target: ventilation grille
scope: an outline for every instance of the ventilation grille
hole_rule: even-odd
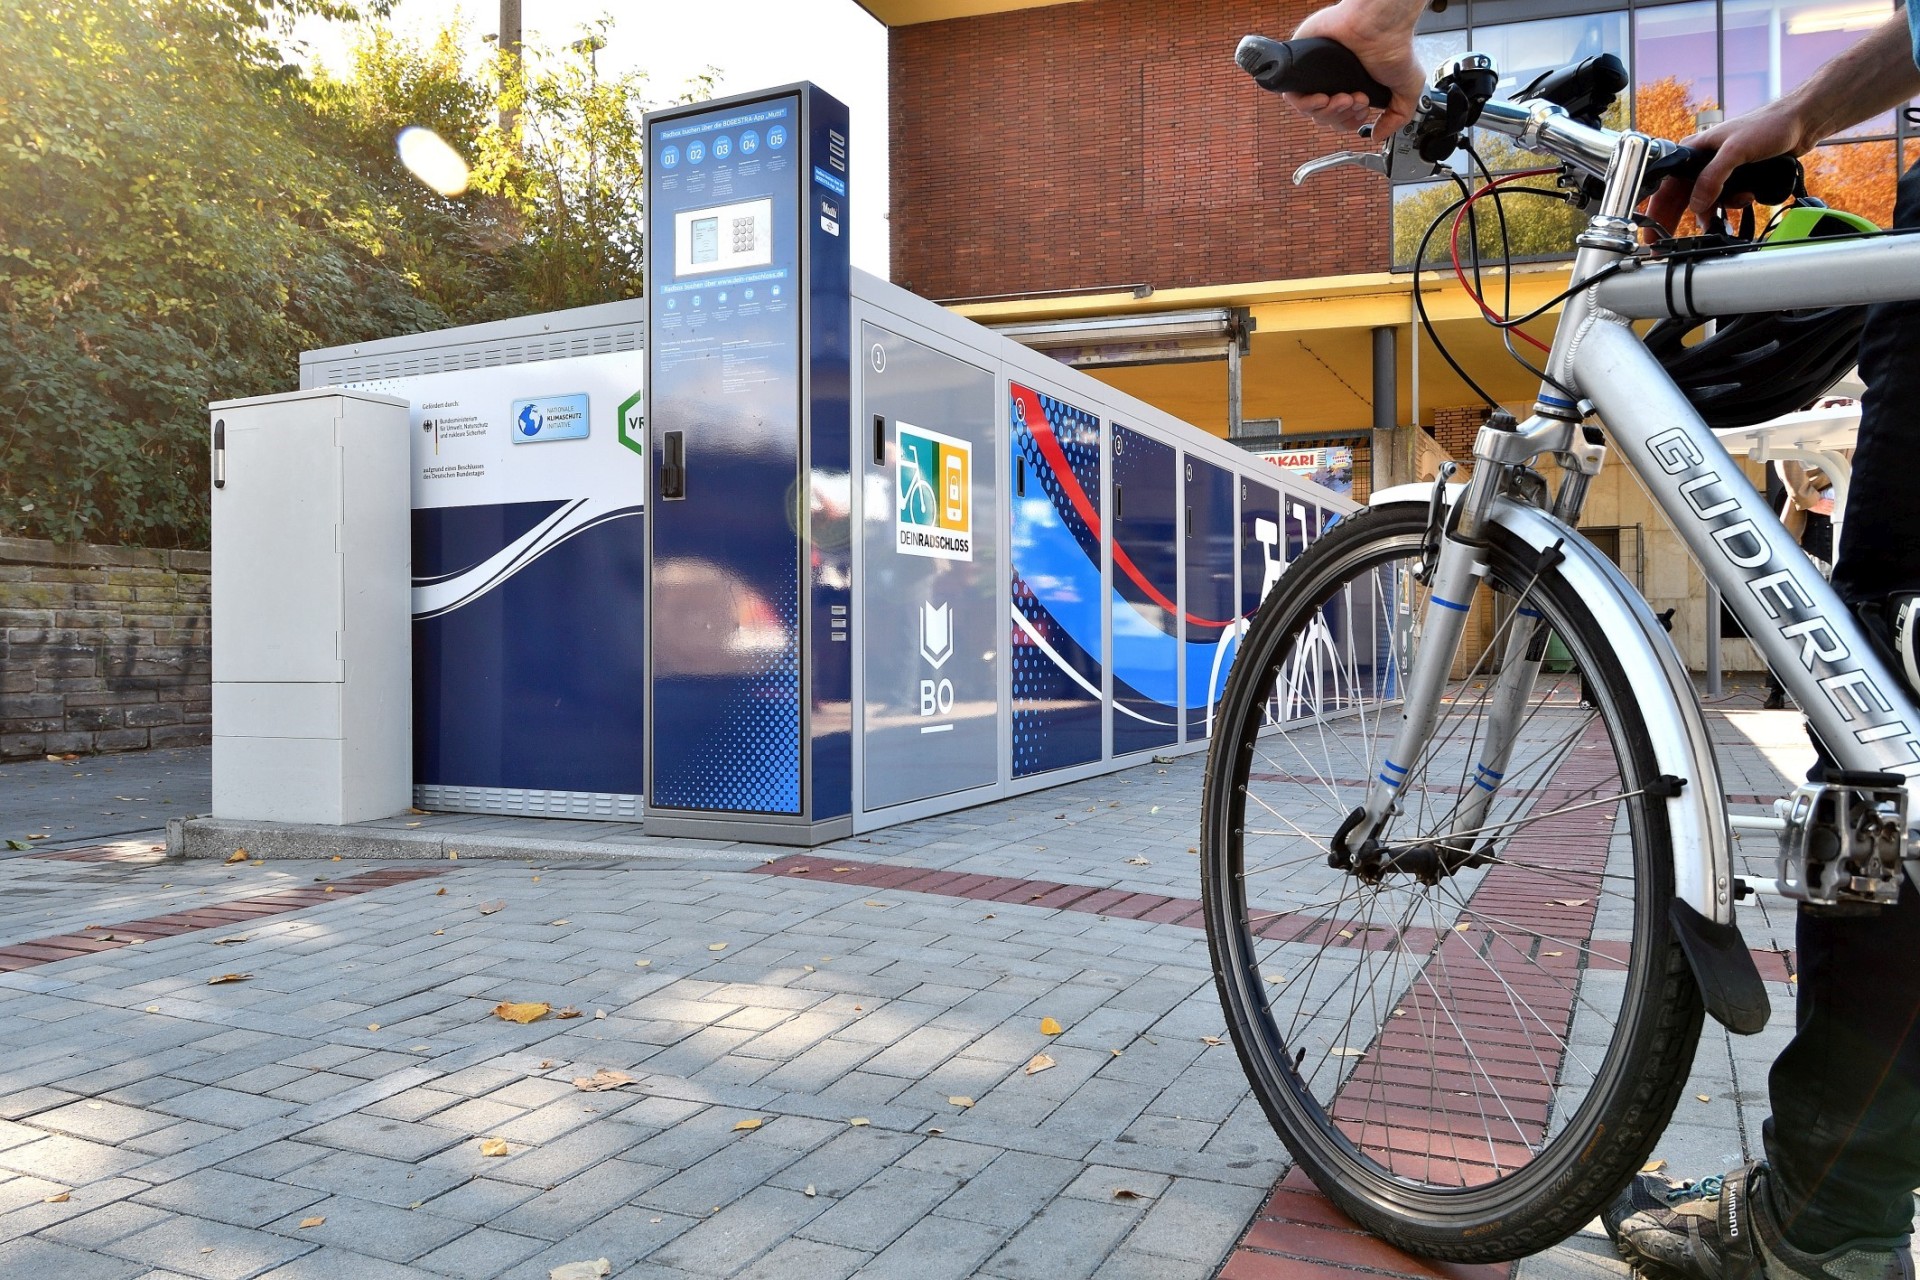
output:
[[[639,350],[642,345],[642,329],[638,325],[569,335],[454,345],[439,349],[349,358],[313,367],[312,372],[315,386],[357,385],[380,380]]]
[[[644,798],[638,795],[436,785],[415,785],[414,806],[431,811],[614,821],[639,821],[643,815]]]

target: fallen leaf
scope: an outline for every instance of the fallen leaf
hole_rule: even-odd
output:
[[[1159,812],[1161,806],[1156,805],[1151,807],[1150,814]]]
[[[526,1025],[550,1013],[551,1007],[547,1002],[517,1002],[503,1001],[492,1009],[492,1014],[500,1019]]]
[[[1699,1101],[1703,1103],[1706,1103],[1711,1101],[1710,1095],[1704,1094],[1697,1094],[1696,1096]]]
[[[803,1194],[807,1197],[811,1198],[817,1196],[816,1187],[812,1184],[807,1184],[804,1189]]]
[[[6,847],[10,850],[17,851],[25,851],[32,848],[31,843],[19,839],[9,838],[6,843]]]
[[[851,867],[843,866],[832,867],[833,873],[843,874],[848,873],[852,870]]]
[[[1655,1173],[1666,1167],[1667,1163],[1664,1159],[1656,1159],[1649,1162],[1642,1166],[1641,1173]]]
[[[803,971],[810,973],[817,971],[815,965],[808,964],[803,966]]]
[[[597,1020],[605,1020],[608,1016],[604,1009],[596,1009],[593,1017]]]
[[[864,905],[873,908],[877,908],[884,909],[892,904],[874,900],[865,900]]]
[[[557,1011],[555,1015],[557,1019],[563,1020],[570,1019],[579,1018],[583,1016],[582,1011],[576,1007],[568,1006]]]
[[[509,1154],[509,1147],[507,1141],[497,1138],[486,1138],[481,1140],[480,1153],[483,1157],[503,1157]]]
[[[1455,925],[1455,931],[1462,932],[1469,931],[1472,926],[1467,922],[1463,922]]]
[[[755,1117],[738,1121],[732,1128],[733,1131],[750,1131],[759,1129],[764,1122],[762,1118]]]
[[[1045,1053],[1038,1053],[1029,1060],[1025,1068],[1025,1074],[1030,1075],[1053,1068],[1057,1065],[1056,1061]]]
[[[614,1090],[629,1084],[637,1083],[636,1079],[626,1073],[603,1068],[598,1070],[590,1077],[575,1078],[572,1083],[577,1090],[588,1092],[601,1092]]]
[[[543,1060],[539,1065],[539,1070],[545,1070],[550,1069],[556,1065],[552,1060]]]
[[[316,1215],[302,1219],[298,1225],[300,1229],[305,1229],[319,1226],[324,1224],[326,1220],[325,1216]]]
[[[226,859],[226,863],[230,865],[247,861],[250,855],[243,849],[236,849],[233,854]]]
[[[790,868],[790,874],[806,874],[810,872],[812,868],[808,866],[797,866]]]
[[[38,833],[36,834],[30,834],[26,837],[28,841],[44,840],[50,837],[50,833]]]
[[[1134,856],[1125,860],[1128,865],[1144,866],[1151,865],[1150,860],[1144,857],[1138,856]]]
[[[1559,905],[1571,908],[1587,905],[1589,900],[1583,899],[1577,900],[1550,900],[1550,905]]]
[[[376,1032],[381,1029],[382,1024],[376,1023],[367,1024],[367,1029],[371,1032]]]
[[[249,941],[249,936],[245,935],[233,935],[212,940],[212,945],[231,945],[243,943]]]
[[[503,900],[494,900],[479,905],[478,910],[481,915],[491,915],[501,910],[508,904]]]
[[[1345,939],[1352,939],[1355,935],[1351,930],[1343,929],[1338,931],[1338,936]]]
[[[848,1124],[853,1127],[868,1127],[872,1122],[866,1117],[853,1117],[848,1120]]]
[[[1116,1058],[1123,1055],[1123,1050],[1115,1048],[1110,1050],[1111,1056]]]
[[[1043,1035],[1056,1036],[1062,1034],[1064,1029],[1060,1023],[1051,1017],[1043,1017],[1040,1023],[1040,1030]]]
[[[333,855],[330,860],[334,862],[339,862],[343,860],[341,855]]]
[[[148,1013],[160,1013],[160,1006],[147,1006],[145,1010]]]
[[[1556,951],[1547,951],[1542,953],[1544,957],[1556,958],[1564,956],[1564,951],[1554,950]]]
[[[930,1127],[925,1133],[934,1136],[939,1136],[945,1134],[945,1129],[938,1127]]]
[[[410,829],[417,828],[423,824],[416,822],[410,822],[405,824],[405,828]]]
[[[260,866],[264,865],[264,859],[254,858],[256,859],[250,859],[247,865],[252,866]]]
[[[334,886],[329,885],[323,889],[323,893],[327,893],[330,894],[336,891]]]
[[[1337,1057],[1362,1057],[1366,1055],[1364,1050],[1343,1046],[1338,1046],[1330,1050],[1330,1055]]]
[[[440,936],[444,935],[445,931],[444,929],[438,929],[433,931],[432,936]]]
[[[435,896],[445,896],[447,891],[444,885],[436,890]]]
[[[1118,1200],[1139,1200],[1147,1198],[1143,1194],[1128,1188],[1119,1188],[1114,1190],[1112,1198]]]
[[[548,922],[549,927],[556,927],[569,925],[571,920],[563,918]]]
[[[1264,975],[1266,982],[1277,985],[1284,983],[1285,980],[1284,975],[1270,974]]]
[[[650,967],[652,961],[649,959],[641,959],[635,961],[635,966],[642,968]]]
[[[709,943],[707,949],[711,952],[717,952],[724,951],[729,944],[725,942]]]
[[[457,860],[459,856],[456,850],[449,850],[447,853],[447,860]]]
[[[247,981],[251,979],[253,975],[246,973],[229,972],[209,979],[206,985],[216,985]]]
[[[963,1095],[954,1095],[947,1098],[948,1104],[965,1109],[975,1106],[975,1101],[972,1097]]]
[[[64,1191],[49,1195],[43,1198],[44,1203],[56,1204],[69,1202],[71,1198],[70,1193]]]

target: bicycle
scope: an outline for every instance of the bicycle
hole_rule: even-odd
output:
[[[1398,177],[1432,176],[1474,125],[1554,157],[1552,195],[1591,210],[1564,292],[1508,329],[1564,303],[1530,417],[1495,416],[1477,434],[1469,480],[1386,490],[1289,565],[1242,640],[1206,765],[1201,889],[1213,966],[1234,1043],[1255,1093],[1300,1166],[1339,1207],[1367,1229],[1415,1253],[1464,1262],[1504,1261],[1549,1247],[1583,1227],[1641,1166],[1674,1110],[1706,1013],[1742,1034],[1766,1024],[1768,996],[1734,919],[1735,901],[1762,892],[1838,910],[1870,910],[1897,897],[1902,868],[1920,884],[1920,860],[1904,782],[1920,772],[1920,715],[1900,682],[1629,322],[1920,297],[1920,241],[1887,232],[1781,247],[1641,243],[1635,208],[1665,174],[1695,172],[1706,158],[1668,141],[1602,127],[1598,116],[1626,79],[1617,59],[1587,60],[1496,103],[1492,61],[1471,53],[1438,67],[1414,119],[1375,153],[1342,153],[1303,165],[1296,182],[1343,163]],[[1713,746],[1688,673],[1644,598],[1574,527],[1611,444],[1639,478],[1808,717],[1840,769],[1783,801],[1777,818],[1737,822],[1781,837],[1777,878],[1739,875]],[[1337,43],[1246,39],[1240,65],[1274,91],[1385,93]],[[1799,169],[1787,156],[1739,171],[1728,188],[1783,201]],[[1479,649],[1464,642],[1471,618],[1491,617],[1492,639]]]

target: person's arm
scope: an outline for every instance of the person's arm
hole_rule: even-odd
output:
[[[1648,212],[1658,223],[1671,228],[1686,207],[1703,217],[1719,202],[1728,176],[1740,164],[1784,154],[1802,155],[1826,137],[1907,101],[1920,91],[1920,69],[1916,65],[1906,14],[1900,11],[1881,27],[1820,68],[1810,79],[1782,98],[1685,140],[1688,146],[1715,152],[1714,158],[1692,183],[1670,178],[1656,194]]]
[[[1371,103],[1365,93],[1342,94],[1282,95],[1298,110],[1325,125],[1350,130],[1360,128],[1374,108],[1385,108],[1376,126],[1376,137],[1383,138],[1411,120],[1425,82],[1425,71],[1414,58],[1413,34],[1426,0],[1340,0],[1336,4],[1309,15],[1293,33],[1296,38],[1314,36],[1334,39],[1351,51],[1374,78],[1393,91],[1391,103]]]

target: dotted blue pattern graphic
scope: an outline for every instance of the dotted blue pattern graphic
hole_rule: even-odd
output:
[[[1100,607],[1100,549],[1098,533],[1087,524],[1063,481],[1042,451],[1027,416],[1036,403],[1068,464],[1072,478],[1097,512],[1101,492],[1099,419],[1096,415],[1015,384],[1011,394],[1011,448],[1017,466],[1025,466],[1026,497],[1014,497],[1011,595],[1015,608],[1082,681],[1098,690],[1102,676],[1100,656],[1086,651],[1053,616],[1055,610]],[[1011,639],[1013,774],[1021,777],[1100,759],[1102,704],[1015,625]],[[1039,571],[1021,551],[1035,540],[1023,536],[1022,526],[1047,522],[1068,532],[1084,558],[1069,574]]]
[[[797,606],[798,594],[797,567],[786,561],[786,571],[768,603],[778,622],[779,641],[769,643],[771,626],[757,626],[739,632],[740,647],[753,655],[741,675],[716,684],[703,749],[687,753],[668,779],[657,779],[653,802],[662,807],[797,815],[801,811],[799,671]]]

